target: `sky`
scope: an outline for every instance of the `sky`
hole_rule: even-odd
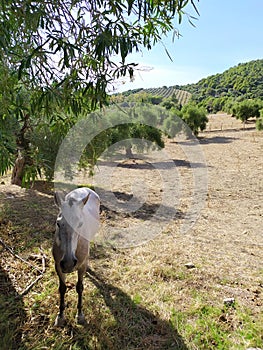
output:
[[[189,84],[197,82],[201,79],[214,74],[221,73],[229,68],[241,63],[263,58],[263,0],[201,0],[198,2],[195,0],[200,16],[197,16],[192,7],[188,5],[184,11],[199,18],[195,22],[195,28],[189,23],[185,15],[181,24],[175,24],[181,35],[179,39],[172,40],[172,36],[163,39],[163,44],[159,44],[150,51],[144,50],[139,53],[133,54],[128,57],[128,62],[134,62],[139,63],[139,70],[135,75],[135,79],[132,83],[128,79],[124,82],[116,83],[117,93],[131,89],[168,86]],[[172,62],[164,50],[164,44],[173,60]],[[147,68],[144,72],[143,67]]]

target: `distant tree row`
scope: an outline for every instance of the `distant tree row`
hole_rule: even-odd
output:
[[[132,100],[138,100],[140,99],[144,101],[148,100],[148,102],[155,104],[159,104],[160,102],[165,101],[170,98],[176,98],[177,102],[183,106],[185,104],[189,102],[191,98],[191,94],[187,91],[173,87],[164,86],[160,88],[138,89],[129,90],[121,94],[117,94],[113,96],[119,96],[120,99],[124,99],[129,101]]]
[[[239,101],[247,99],[263,99],[263,59],[262,59],[240,64],[227,70],[223,73],[210,76],[200,80],[197,84],[177,85],[169,87],[164,86],[159,88],[147,89],[139,89],[129,90],[123,93],[123,96],[129,96],[136,94],[150,93],[152,95],[157,95],[165,98],[171,96],[173,92],[176,93],[177,100],[180,93],[187,92],[191,94],[186,102],[189,102],[189,98],[192,94],[192,99],[198,104],[216,111],[220,110],[221,108],[229,98]]]
[[[111,96],[111,103],[114,104],[119,103],[123,107],[128,107],[134,104],[148,104],[148,108],[156,107],[155,111],[163,109],[166,113],[161,113],[162,117],[159,121],[159,126],[163,126],[165,130],[170,137],[174,137],[178,132],[178,128],[176,125],[179,117],[189,128],[193,134],[197,136],[199,132],[204,130],[208,121],[207,117],[208,111],[203,107],[197,105],[195,101],[189,100],[188,93],[182,90],[176,90],[176,93],[172,88],[173,94],[169,93],[168,98],[163,97],[163,95],[156,95],[154,94],[158,89],[146,89],[144,90],[133,90],[134,92],[127,95],[123,94],[119,94]],[[182,99],[178,100],[178,96],[187,96],[187,99],[183,100],[184,102],[188,100],[190,102],[182,104],[182,100]],[[166,90],[163,86],[159,91]]]

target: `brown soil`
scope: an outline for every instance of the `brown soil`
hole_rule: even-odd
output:
[[[242,297],[243,303],[258,307],[263,305],[263,278],[262,274],[263,244],[263,134],[255,130],[254,120],[245,125],[239,121],[224,114],[210,115],[207,130],[199,135],[199,140],[205,159],[208,172],[208,188],[203,208],[197,206],[198,217],[194,218],[194,226],[185,233],[181,233],[181,229],[193,204],[193,195],[196,185],[193,181],[195,162],[189,162],[182,148],[182,144],[191,147],[191,141],[181,139],[167,140],[165,148],[169,156],[174,162],[181,188],[180,192],[175,200],[176,211],[172,213],[174,219],[170,221],[165,218],[166,225],[163,234],[158,236],[154,243],[137,248],[136,253],[145,254],[159,245],[163,251],[159,253],[171,257],[183,263],[191,262],[199,268],[199,284],[203,286],[214,283],[215,293],[228,297]],[[110,188],[115,194],[120,203],[131,200],[133,187],[137,182],[142,185],[137,190],[136,195],[140,195],[147,187],[148,196],[141,208],[132,213],[109,210],[104,211],[105,216],[100,238],[112,240],[114,244],[122,246],[127,242],[127,236],[122,237],[122,230],[129,228],[128,233],[136,236],[134,244],[143,242],[160,233],[159,229],[152,236],[144,224],[146,220],[150,221],[149,230],[153,228],[153,224],[158,226],[158,218],[152,219],[155,211],[162,201],[161,196],[166,179],[160,177],[160,171],[153,166],[155,160],[149,165],[149,158],[120,161],[109,179],[111,183],[103,182],[107,192]],[[168,179],[169,185],[177,186],[176,182]],[[104,165],[103,172],[108,167],[113,167],[112,163]],[[114,227],[113,234],[110,233],[109,225]],[[129,237],[128,242],[132,245],[133,241]],[[102,197],[106,194],[102,190]],[[196,163],[197,167],[203,165]]]

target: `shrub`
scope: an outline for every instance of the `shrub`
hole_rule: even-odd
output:
[[[195,106],[197,105],[191,104],[187,104],[181,109],[182,120],[187,124],[194,134],[196,137],[198,134],[199,130],[203,131],[206,127],[206,123],[208,122],[207,113],[205,109],[206,108]]]
[[[257,119],[256,124],[256,129],[261,131],[262,129],[263,131],[263,109],[261,109],[260,112],[260,117]]]
[[[245,100],[241,102],[239,102],[234,104],[232,108],[232,112],[234,116],[244,122],[248,120],[250,118],[259,118],[260,116],[260,108],[262,108],[262,107],[261,103],[257,100]]]

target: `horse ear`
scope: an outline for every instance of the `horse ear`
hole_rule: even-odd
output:
[[[83,206],[85,206],[85,205],[88,201],[90,196],[90,192],[86,197],[82,199]]]
[[[54,194],[54,198],[55,204],[59,207],[61,207],[63,201],[64,201],[63,197],[64,197],[62,192],[57,192],[57,190]]]
[[[88,202],[90,196],[90,192],[87,196],[82,199],[79,200],[77,204],[78,204],[81,209],[83,209],[87,202]]]

